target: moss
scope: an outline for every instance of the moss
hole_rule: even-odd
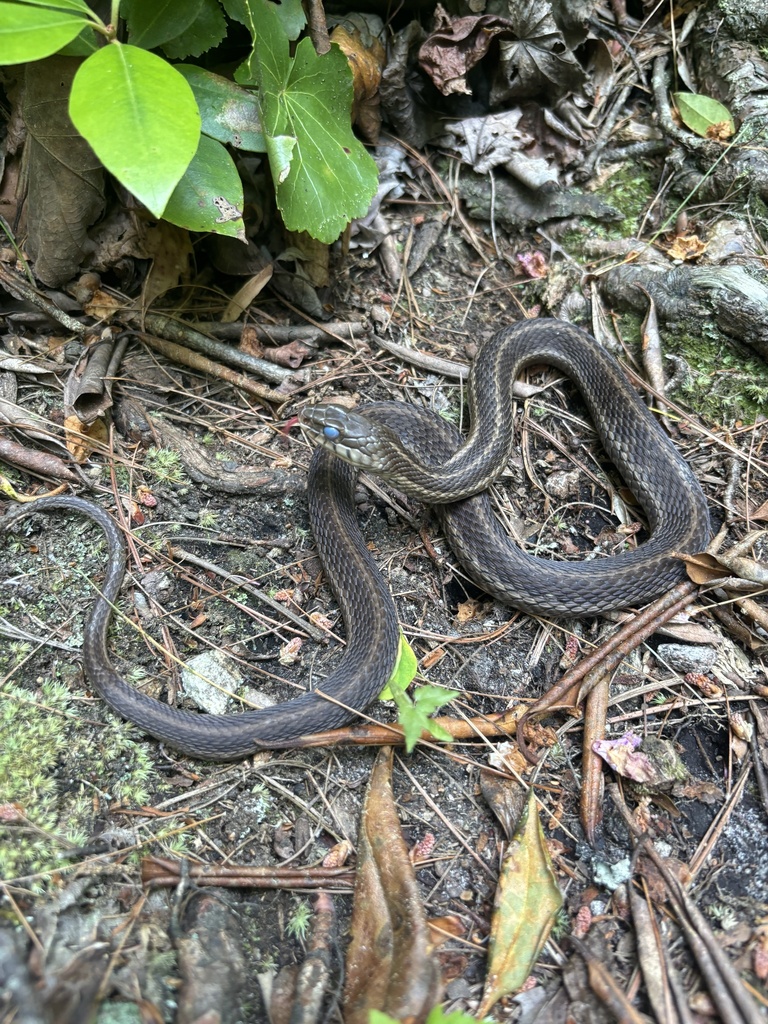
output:
[[[638,231],[640,219],[656,191],[657,177],[652,168],[636,164],[630,160],[620,164],[609,166],[604,174],[600,186],[593,191],[619,210],[624,216],[624,220],[615,224],[601,225],[595,229],[599,237],[610,238],[619,238],[634,237]],[[581,235],[576,250],[583,246],[583,235]]]
[[[119,720],[110,718],[94,740],[92,729],[79,721],[67,728],[69,719],[80,718],[74,693],[58,679],[45,679],[34,692],[6,681],[0,690],[0,800],[19,812],[17,822],[0,826],[0,878],[6,880],[19,876],[52,870],[61,864],[60,856],[70,848],[85,845],[93,832],[95,809],[94,795],[135,806],[150,800],[150,784],[155,772],[147,750],[135,739],[133,728]]]
[[[736,348],[731,340],[722,336],[714,325],[703,319],[697,332],[668,328],[664,332],[664,350],[666,354],[679,355],[688,363],[691,373],[670,396],[708,421],[730,427],[740,421],[752,424],[764,412],[768,396],[768,369],[763,362]],[[637,316],[621,316],[621,336],[630,342],[636,339],[639,350],[640,322]]]
[[[174,484],[189,484],[189,479],[184,471],[180,457],[177,452],[167,449],[152,447],[147,450],[144,462],[143,469],[146,473],[150,474],[159,482]]]

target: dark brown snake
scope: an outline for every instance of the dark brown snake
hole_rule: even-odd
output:
[[[106,534],[109,551],[105,581],[88,614],[84,629],[83,662],[87,680],[116,712],[156,738],[189,755],[212,760],[240,760],[260,748],[295,747],[305,735],[342,725],[379,695],[395,663],[400,638],[393,600],[371,557],[356,520],[353,491],[358,467],[373,468],[399,487],[436,504],[444,532],[467,571],[487,593],[522,610],[549,615],[589,615],[650,600],[674,585],[683,575],[681,562],[672,554],[700,551],[710,538],[706,500],[692,472],[626,380],[615,360],[588,334],[564,322],[541,320],[524,322],[502,329],[483,347],[474,364],[467,390],[473,424],[466,440],[436,414],[395,402],[363,407],[361,415],[333,406],[314,406],[304,412],[303,421],[308,432],[355,464],[350,464],[320,447],[313,456],[308,481],[309,514],[318,552],[337,597],[347,630],[347,645],[339,666],[317,690],[272,708],[233,715],[203,715],[175,709],[133,689],[114,670],[107,651],[107,629],[126,568],[125,546],[120,530],[109,515],[92,502],[73,496],[45,497],[13,511],[0,521],[1,532],[31,513],[59,509],[80,512],[95,521]],[[578,563],[553,562],[526,554],[504,534],[483,491],[504,467],[513,446],[511,386],[520,371],[531,363],[557,366],[575,381],[588,406],[606,450],[644,509],[652,536],[640,548],[615,556]]]

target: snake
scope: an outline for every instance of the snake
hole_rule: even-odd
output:
[[[523,611],[546,616],[585,616],[647,602],[673,586],[685,573],[679,555],[703,550],[710,535],[707,502],[695,475],[627,380],[616,360],[590,334],[566,322],[545,319],[524,321],[502,328],[479,350],[466,386],[472,426],[466,439],[434,411],[400,402],[372,403],[354,411],[331,403],[305,407],[300,418],[305,432],[318,443],[308,473],[308,510],[317,550],[346,627],[346,647],[337,666],[319,687],[274,707],[230,715],[200,714],[166,705],[132,687],[116,671],[108,654],[108,628],[126,570],[126,549],[121,528],[99,504],[75,495],[46,496],[11,511],[0,520],[2,533],[33,512],[65,511],[86,515],[103,530],[108,546],[105,576],[84,622],[82,656],[85,675],[91,686],[114,711],[150,735],[185,754],[205,760],[238,761],[260,750],[298,747],[310,735],[344,725],[379,696],[397,661],[400,637],[396,608],[357,523],[354,494],[359,469],[376,473],[397,488],[433,505],[447,540],[470,577],[488,594]],[[632,551],[579,563],[551,561],[524,552],[504,531],[494,513],[487,489],[506,465],[514,445],[512,383],[531,364],[551,364],[572,378],[586,402],[605,450],[642,506],[649,523],[650,539]]]

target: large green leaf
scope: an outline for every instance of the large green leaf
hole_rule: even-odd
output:
[[[202,6],[203,0],[184,0],[183,4],[175,0],[124,0],[121,4],[121,13],[126,19],[131,43],[146,49],[152,49],[178,36],[191,26],[198,15]]]
[[[53,9],[79,12],[90,18],[93,18],[93,12],[85,0],[15,0],[16,3],[27,6],[44,7]]]
[[[246,151],[265,152],[265,141],[260,122],[260,106],[257,97],[252,90],[246,90],[229,80],[194,65],[180,64],[175,67],[190,84],[201,114],[203,132],[221,142]]]
[[[196,154],[173,193],[163,214],[164,219],[184,228],[200,232],[212,232],[239,238],[245,242],[244,224],[242,219],[243,193],[242,184],[233,161],[226,149],[218,142],[201,134]]]
[[[305,230],[322,242],[330,243],[336,239],[350,220],[365,215],[377,188],[378,178],[374,162],[352,132],[350,117],[352,98],[352,76],[345,56],[335,44],[325,55],[317,55],[309,39],[301,39],[292,60],[289,50],[289,42],[273,5],[265,0],[258,0],[260,13],[256,25],[255,52],[266,146],[276,186],[277,202],[288,230]]]
[[[35,4],[0,3],[0,63],[7,65],[29,62],[50,56],[75,39],[88,23],[84,17],[61,10],[53,10],[40,7]]]
[[[270,3],[286,36],[292,41],[296,39],[306,24],[306,17],[301,0],[283,0],[278,4]],[[253,39],[257,37],[260,21],[260,17],[263,13],[261,0],[222,0],[222,4],[230,18],[246,26],[249,30]]]
[[[70,98],[70,116],[77,130],[86,138],[105,167],[156,216],[160,217],[172,193],[195,154],[200,136],[200,116],[191,88],[183,77],[163,59],[136,47],[114,43],[103,48],[85,60],[75,76]]]

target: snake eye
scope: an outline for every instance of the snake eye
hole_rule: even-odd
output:
[[[339,438],[341,433],[339,429],[333,426],[327,425],[323,427],[323,433],[324,437],[331,441],[335,441]]]

